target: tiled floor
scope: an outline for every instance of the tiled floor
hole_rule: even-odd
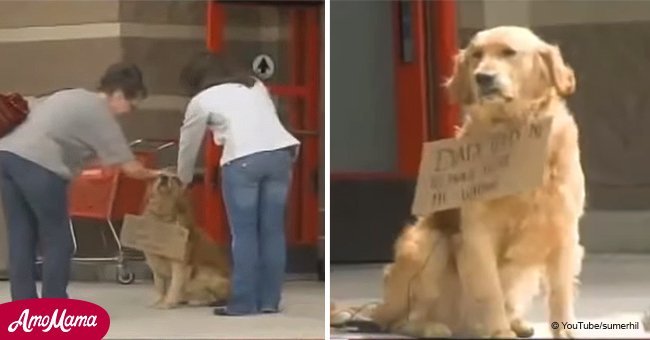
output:
[[[625,323],[640,321],[643,311],[650,307],[650,256],[624,255],[593,255],[586,258],[581,278],[582,282],[576,308],[578,321]],[[380,295],[381,265],[369,265],[367,266],[332,266],[331,279],[331,299],[342,306],[362,304],[371,301],[376,301]],[[575,332],[576,336],[582,338],[650,338],[650,333],[645,333],[641,324],[638,330],[580,330]],[[546,321],[546,310],[543,302],[537,300],[529,314],[529,320],[535,323],[535,338],[542,338],[551,336]],[[344,333],[332,331],[332,339],[378,338],[378,335],[367,335]]]
[[[71,285],[69,292],[72,298],[90,301],[104,307],[111,315],[111,326],[106,339],[260,339],[264,338],[281,339],[323,339],[325,335],[324,307],[324,283],[315,281],[295,281],[286,283],[284,295],[284,312],[276,315],[265,315],[246,317],[213,317],[211,308],[199,307],[187,307],[171,310],[155,310],[147,307],[153,297],[151,283],[135,283],[131,285],[120,285],[116,283],[86,283],[76,282]],[[8,301],[9,291],[9,282],[0,282],[0,301]]]

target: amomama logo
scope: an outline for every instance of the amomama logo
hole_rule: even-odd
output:
[[[23,339],[27,340],[34,339],[66,339],[101,340],[107,333],[110,326],[110,318],[108,314],[102,307],[86,301],[70,299],[30,299],[0,304],[0,339]]]

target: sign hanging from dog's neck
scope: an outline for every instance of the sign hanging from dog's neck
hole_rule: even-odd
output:
[[[535,188],[542,183],[548,138],[551,130],[552,117],[547,117],[522,126],[480,136],[470,136],[454,139],[446,139],[424,144],[415,195],[412,207],[412,213],[417,216],[424,216],[438,211],[460,207],[466,203],[478,200],[487,200],[521,193]]]

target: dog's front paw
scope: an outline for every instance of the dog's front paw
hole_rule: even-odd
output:
[[[419,338],[424,338],[423,334],[424,330],[420,323],[418,324],[411,321],[406,321],[406,322],[395,327],[390,330],[393,332],[402,335]]]
[[[155,308],[163,302],[164,298],[165,297],[159,296],[155,298],[149,305],[150,308]]]
[[[452,336],[451,330],[445,325],[441,323],[432,322],[428,323],[424,326],[422,334],[424,338],[448,338]]]
[[[489,338],[490,336],[489,332],[486,329],[482,324],[478,323],[470,326],[468,330],[471,335],[476,338]]]
[[[561,329],[561,327],[557,329],[552,329],[551,331],[553,338],[560,339],[571,339],[575,338],[572,331],[568,329]]]
[[[159,303],[155,305],[155,308],[160,309],[170,309],[178,307],[180,303],[176,301],[175,301],[164,300]]]
[[[517,338],[517,334],[509,328],[487,327],[483,324],[479,323],[472,326],[471,331],[475,337],[480,338]]]
[[[533,336],[534,334],[534,328],[530,324],[525,321],[521,319],[514,319],[511,323],[511,330],[518,336],[516,337],[525,338],[529,338]]]
[[[213,301],[209,300],[189,300],[188,302],[187,300],[187,305],[193,307],[202,307],[209,306],[211,305]]]
[[[392,331],[398,334],[412,337],[421,338],[447,338],[451,337],[452,333],[450,329],[446,325],[436,322],[424,322],[426,323],[408,321],[396,327]]]

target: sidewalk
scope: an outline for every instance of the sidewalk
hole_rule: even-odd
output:
[[[203,307],[183,307],[171,310],[160,310],[148,308],[153,296],[152,286],[150,282],[137,282],[130,285],[122,285],[115,283],[97,283],[73,282],[69,290],[70,297],[95,303],[105,308],[111,316],[111,327],[105,339],[260,339],[264,338],[283,339],[323,339],[325,330],[324,311],[324,283],[315,281],[292,281],[285,285],[283,304],[284,312],[276,315],[264,315],[245,317],[213,317],[211,308]],[[9,301],[9,282],[0,282],[0,300],[4,302]]]
[[[576,305],[577,321],[620,323],[636,322],[641,320],[641,315],[646,308],[650,308],[650,255],[588,255],[584,262],[578,299]],[[382,265],[366,265],[362,266],[331,266],[331,299],[341,306],[356,305],[378,300],[381,294]],[[575,332],[577,338],[650,338],[650,333],[645,333],[641,324],[638,330],[579,330]],[[535,325],[535,338],[546,338],[550,337],[546,316],[546,304],[538,298],[532,306],[527,318]],[[331,334],[333,339],[379,338],[377,335],[367,335],[339,333],[333,330]]]

